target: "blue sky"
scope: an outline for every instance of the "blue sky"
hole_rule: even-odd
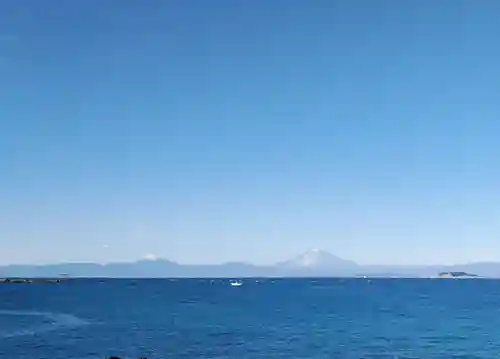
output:
[[[361,263],[447,263],[500,259],[500,106],[500,48],[498,44],[500,3],[496,1],[312,1],[174,0],[170,1],[90,0],[82,2],[30,0],[0,3],[0,263],[41,263],[65,261],[96,261],[135,260],[149,253],[185,263],[213,263],[231,260],[272,263],[316,246]]]

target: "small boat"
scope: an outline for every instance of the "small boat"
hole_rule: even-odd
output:
[[[241,286],[244,284],[241,282],[230,282],[230,285],[233,286]]]

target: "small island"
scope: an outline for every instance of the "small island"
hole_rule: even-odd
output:
[[[61,279],[39,278],[0,278],[0,284],[57,284],[61,283]]]
[[[438,278],[476,278],[480,277],[478,275],[465,272],[441,272],[440,274],[439,272]]]

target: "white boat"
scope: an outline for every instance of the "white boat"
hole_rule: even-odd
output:
[[[233,286],[241,286],[244,284],[241,282],[231,282],[230,285]]]

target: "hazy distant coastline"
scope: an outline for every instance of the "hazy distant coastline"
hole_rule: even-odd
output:
[[[0,277],[22,277],[26,278],[57,277],[64,274],[70,277],[124,277],[171,278],[194,277],[365,277],[436,277],[439,273],[452,272],[458,272],[473,273],[479,277],[500,278],[500,262],[482,262],[452,265],[415,266],[371,265],[360,265],[354,262],[340,258],[323,250],[314,249],[289,260],[266,266],[261,266],[239,262],[226,263],[218,265],[185,265],[164,259],[146,259],[133,262],[127,262],[103,264],[93,263],[66,263],[43,265],[14,265],[0,266]]]

